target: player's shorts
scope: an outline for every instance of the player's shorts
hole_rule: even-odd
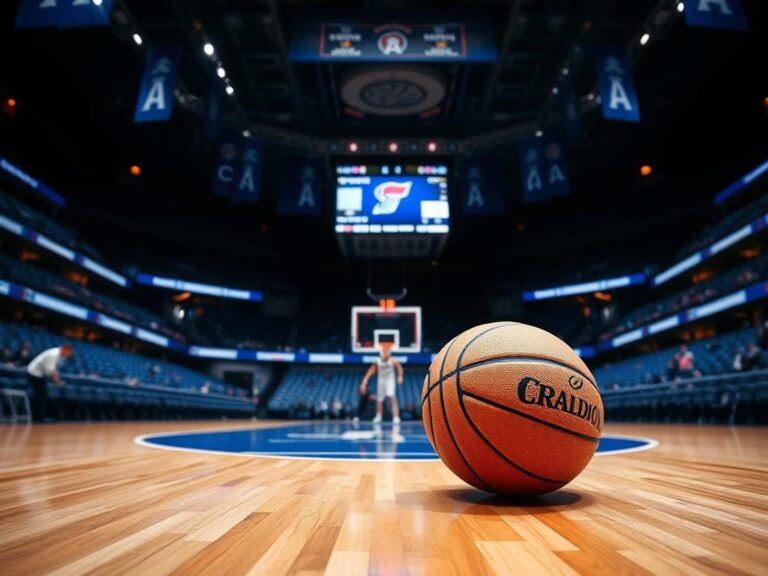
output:
[[[383,380],[381,379],[377,379],[377,397],[380,399],[387,397],[391,397],[395,396],[396,383],[394,379]]]

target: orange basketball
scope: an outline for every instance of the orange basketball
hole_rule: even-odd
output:
[[[464,332],[449,342],[436,356],[425,379],[422,392],[423,423],[431,444],[446,465],[463,480],[480,489],[505,495],[534,495],[559,489],[578,475],[590,461],[596,449],[603,426],[603,405],[594,377],[579,356],[566,344],[548,332],[532,326],[511,322],[500,322],[478,326]]]

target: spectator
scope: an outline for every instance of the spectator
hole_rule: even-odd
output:
[[[340,419],[343,415],[343,407],[342,403],[338,397],[335,397],[332,402],[331,407],[331,414],[332,418],[336,419]]]
[[[329,413],[329,406],[327,400],[321,399],[318,403],[316,410],[316,415],[324,419],[328,419]]]
[[[47,401],[47,379],[50,378],[57,386],[64,386],[58,371],[58,365],[75,352],[72,345],[66,342],[60,346],[43,351],[30,362],[27,368],[27,376],[34,393],[33,404],[33,419],[37,422],[44,422],[46,417]]]
[[[204,394],[209,394],[210,392],[210,382],[206,381],[201,385],[200,390],[200,392]]]
[[[743,360],[743,369],[746,371],[761,368],[763,364],[762,359],[763,350],[754,342],[750,342],[747,346],[747,350]]]
[[[736,349],[736,352],[732,364],[732,369],[737,372],[741,372],[745,369],[744,364],[744,349],[740,347]]]
[[[0,363],[7,367],[15,367],[14,359],[14,355],[12,351],[9,347],[3,347],[0,351]]]
[[[677,368],[676,359],[673,355],[667,362],[666,367],[666,372],[667,380],[670,381],[674,380],[677,374]]]
[[[680,378],[688,378],[694,376],[695,369],[694,364],[695,360],[694,355],[688,348],[686,344],[680,345],[680,350],[674,357],[675,361],[676,375]]]
[[[32,354],[31,345],[29,342],[23,342],[20,346],[19,350],[16,353],[13,360],[16,366],[20,367],[25,366],[29,363],[32,358]]]

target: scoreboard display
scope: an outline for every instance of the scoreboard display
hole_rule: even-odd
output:
[[[448,167],[443,165],[430,165],[383,164],[379,165],[340,165],[336,167],[336,232],[340,234],[447,234],[449,230]]]

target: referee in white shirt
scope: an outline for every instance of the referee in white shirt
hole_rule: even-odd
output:
[[[34,422],[45,422],[47,403],[47,379],[50,378],[57,386],[64,386],[58,371],[58,366],[61,361],[71,356],[74,352],[73,346],[67,342],[58,347],[50,348],[37,355],[27,366],[27,375],[28,381],[34,393],[32,408]]]

